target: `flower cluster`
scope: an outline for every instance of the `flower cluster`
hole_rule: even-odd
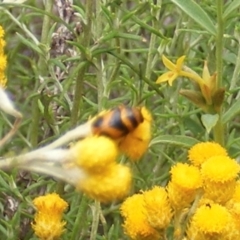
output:
[[[5,54],[4,53],[4,48],[6,44],[5,40],[3,39],[5,32],[1,25],[0,27],[0,85],[3,89],[5,87],[7,80],[6,75],[5,77],[5,72],[7,65],[7,59]]]
[[[64,227],[67,223],[64,221],[62,221],[62,217],[63,213],[66,209],[68,206],[67,202],[66,202],[55,193],[51,193],[53,194],[46,194],[48,195],[38,197],[34,199],[33,203],[37,211],[37,212],[34,217],[34,223],[32,223],[32,227],[37,237],[42,240],[50,240],[59,239],[62,234],[64,231]]]
[[[221,107],[224,97],[224,89],[217,87],[216,74],[210,75],[206,60],[204,64],[202,76],[199,75],[191,69],[183,65],[184,60],[185,56],[178,57],[176,65],[163,55],[162,60],[164,64],[169,70],[169,71],[160,76],[157,80],[156,83],[168,82],[171,87],[173,81],[179,77],[185,77],[190,79],[196,83],[195,88],[197,84],[197,89],[193,90],[183,89],[179,93],[187,98],[204,111],[208,113],[218,113]]]
[[[134,240],[138,239],[142,240],[149,239],[165,239],[172,225],[175,228],[172,234],[174,239],[193,239],[204,240],[217,239],[221,240],[225,239],[234,240],[240,238],[240,182],[237,177],[240,171],[240,166],[235,160],[230,158],[226,150],[218,144],[214,142],[202,142],[193,146],[188,152],[189,163],[178,163],[171,168],[171,179],[165,188],[156,186],[152,190],[144,191],[140,194],[136,194],[126,199],[121,208],[121,213],[124,218],[124,222],[123,227],[127,236]]]

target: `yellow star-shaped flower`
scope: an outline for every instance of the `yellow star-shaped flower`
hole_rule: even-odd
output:
[[[179,76],[181,75],[183,64],[184,60],[186,56],[185,55],[178,58],[176,64],[175,64],[163,55],[162,58],[162,60],[164,64],[170,71],[167,72],[162,75],[157,79],[156,83],[160,83],[168,81],[169,85],[172,86],[173,81]]]

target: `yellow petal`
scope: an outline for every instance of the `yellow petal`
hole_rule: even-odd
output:
[[[173,74],[174,76],[174,73],[169,71],[163,74],[159,77],[158,78],[156,82],[157,84],[160,83],[164,82],[169,81],[169,80],[172,76]]]
[[[163,55],[162,56],[162,60],[166,68],[168,68],[170,70],[174,71],[176,68],[176,64],[175,64],[172,62],[167,58]]]
[[[182,69],[183,63],[185,59],[186,56],[185,55],[181,56],[181,57],[177,59],[177,64],[176,62],[177,67],[177,71],[180,71]]]
[[[172,74],[173,75],[169,78],[168,82],[171,87],[173,82],[178,76],[178,75],[179,74],[176,73]]]

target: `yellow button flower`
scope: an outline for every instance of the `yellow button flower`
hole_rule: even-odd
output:
[[[4,88],[6,84],[7,80],[5,73],[5,72],[7,65],[7,59],[5,54],[4,53],[4,48],[6,44],[5,40],[3,39],[5,32],[1,25],[0,26],[0,86]]]
[[[34,223],[32,223],[32,227],[37,237],[42,240],[53,240],[57,239],[61,236],[64,231],[64,227],[66,223],[66,222],[61,220],[63,212],[68,206],[67,202],[66,202],[55,193],[51,193],[53,194],[46,194],[48,195],[38,197],[33,200],[33,203],[37,210],[37,212],[34,218]]]
[[[172,167],[170,171],[171,175],[171,181],[182,188],[189,189],[197,189],[201,187],[202,186],[202,182],[199,169],[197,167],[182,163],[178,163]]]
[[[109,138],[104,136],[90,136],[78,142],[71,148],[71,153],[74,160],[75,158],[75,163],[81,168],[85,170],[89,173],[101,173],[101,172],[106,170],[110,165],[115,164],[116,164],[116,159],[118,154],[118,150],[117,146],[115,142]]]
[[[86,177],[79,182],[76,187],[81,191],[85,192],[89,196],[101,202],[108,202],[121,199],[125,197],[129,193],[131,185],[132,180],[132,176],[131,172],[129,168],[123,165],[119,164],[115,164],[108,167],[103,172],[99,173],[86,175]]]
[[[188,230],[188,235],[189,239],[209,240],[216,239],[221,240],[234,239],[238,239],[239,235],[235,235],[232,233],[236,232],[236,228],[235,228],[232,216],[226,208],[218,204],[212,204],[208,205],[204,205],[198,208],[191,221],[190,226]]]
[[[192,203],[196,196],[197,192],[198,189],[202,186],[202,182],[200,172],[198,168],[187,164],[179,163],[178,163],[171,168],[171,181],[168,183],[167,188],[168,194],[172,207],[176,210],[182,209],[185,207],[187,207]]]
[[[190,161],[193,165],[198,167],[204,162],[211,157],[216,156],[228,156],[228,154],[225,148],[223,148],[220,144],[213,142],[202,142],[194,145],[188,152],[188,157]]]
[[[159,240],[160,236],[158,232],[148,223],[146,215],[146,210],[144,206],[144,196],[141,194],[136,194],[126,199],[120,208],[121,214],[124,218],[123,229],[124,227],[125,234],[129,236],[131,240]]]
[[[224,204],[233,196],[236,185],[236,179],[238,174],[240,170],[240,167],[236,161],[226,156],[214,156],[205,161],[202,165],[201,172],[202,177],[203,181],[203,186],[205,197],[209,198],[213,200],[218,203]]]
[[[144,200],[144,207],[145,205],[147,219],[150,225],[156,229],[161,230],[167,228],[170,223],[173,213],[172,215],[172,210],[170,204],[166,190],[162,187],[155,186],[154,188],[148,191],[143,192]]]
[[[204,181],[221,182],[227,182],[225,181],[236,179],[237,176],[240,170],[240,166],[239,165],[235,160],[230,158],[226,156],[213,156],[206,161],[202,164],[201,173],[202,177]]]

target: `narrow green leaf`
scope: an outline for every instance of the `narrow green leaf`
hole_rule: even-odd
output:
[[[213,35],[216,35],[216,29],[213,22],[212,21],[208,15],[195,1],[191,0],[170,0],[176,5],[183,11],[191,18],[196,22],[210,33]]]
[[[178,135],[161,135],[163,136],[159,136],[153,139],[150,144],[152,145],[159,144],[166,144],[177,145],[181,147],[189,148],[198,143],[200,142],[196,139],[191,137]]]
[[[223,18],[224,20],[228,18],[230,14],[240,6],[240,2],[239,0],[235,0],[229,4],[226,8],[223,14]]]
[[[39,54],[43,55],[44,54],[40,47],[34,43],[30,40],[29,40],[25,37],[18,33],[16,33],[19,38],[22,42],[24,44],[28,47],[31,48],[31,49]]]
[[[230,107],[224,114],[222,118],[223,125],[224,124],[228,123],[231,119],[232,119],[238,114],[240,113],[240,99],[239,99],[231,106]]]

